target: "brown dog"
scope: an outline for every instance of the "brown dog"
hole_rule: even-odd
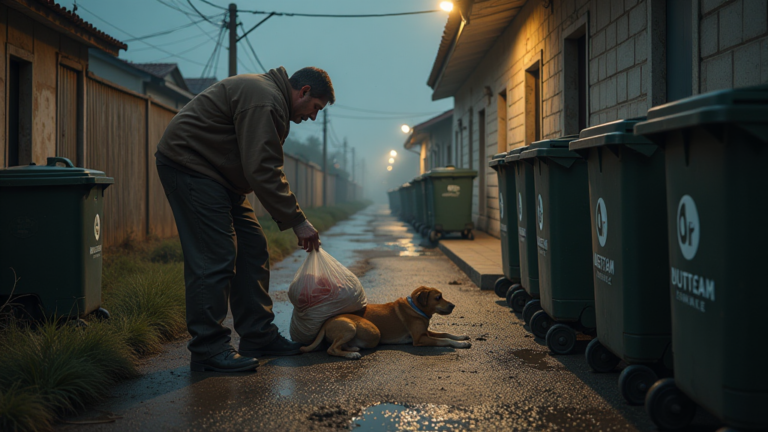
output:
[[[445,300],[441,292],[434,288],[422,286],[413,291],[410,297],[397,299],[396,301],[384,304],[370,304],[359,314],[344,314],[328,319],[323,325],[318,335],[311,345],[301,348],[301,352],[311,352],[326,338],[331,344],[327,351],[330,355],[354,359],[362,358],[359,349],[371,349],[380,344],[404,344],[411,343],[415,346],[448,346],[456,348],[471,348],[471,342],[456,342],[465,341],[470,337],[433,332],[428,329],[430,319],[434,314],[447,315],[453,311],[455,305]]]

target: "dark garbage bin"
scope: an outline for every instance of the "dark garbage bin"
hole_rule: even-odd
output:
[[[410,194],[412,187],[411,183],[405,183],[400,187],[399,192],[401,205],[400,208],[400,219],[405,222],[409,224],[412,219],[414,212]]]
[[[515,203],[515,180],[514,167],[505,163],[506,152],[494,155],[488,166],[497,172],[498,178],[501,254],[504,277],[499,278],[495,284],[495,293],[500,297],[505,297],[510,289],[514,291],[521,289],[520,283],[520,267],[519,250],[516,239],[517,213]],[[508,233],[511,228],[513,235],[511,239]]]
[[[660,375],[668,375],[672,367],[667,228],[666,193],[663,152],[659,146],[643,137],[634,135],[634,125],[646,118],[616,121],[582,130],[579,139],[570,143],[570,149],[587,159],[592,227],[592,261],[593,265],[597,337],[589,343],[585,355],[589,366],[596,372],[611,372],[622,359],[628,365],[619,376],[619,387],[624,398],[631,404],[642,405],[647,391]]]
[[[71,317],[76,318],[92,313],[106,318],[109,314],[101,308],[102,250],[104,220],[103,205],[104,190],[115,181],[99,171],[75,167],[67,158],[49,157],[45,166],[28,165],[0,170],[0,294],[0,306],[9,300],[14,310],[29,318]],[[14,272],[18,281],[15,285]]]
[[[684,427],[693,419],[696,403],[705,408],[731,427],[747,430],[768,430],[768,321],[765,317],[765,309],[768,304],[765,271],[768,260],[768,227],[766,220],[768,209],[768,86],[711,92],[650,109],[647,121],[635,125],[635,133],[646,137],[663,146],[665,155],[667,219],[672,325],[672,341],[675,377],[659,381],[649,390],[645,402],[647,411],[655,423],[662,428]]]
[[[418,176],[411,181],[413,197],[414,211],[412,225],[417,232],[421,232],[422,228],[426,226],[426,212],[425,197],[423,176]]]
[[[508,152],[505,158],[506,166],[514,172],[515,178],[515,229],[510,228],[516,238],[519,253],[521,282],[522,290],[517,290],[508,294],[508,303],[514,311],[521,313],[526,325],[530,325],[530,320],[535,312],[541,310],[539,295],[538,253],[535,236],[536,229],[536,211],[533,168],[531,163],[520,161],[519,156],[521,152],[528,150],[528,145]]]
[[[577,337],[576,329],[591,335],[595,329],[594,291],[592,278],[589,197],[586,160],[567,148],[576,135],[557,139],[540,141],[532,144],[519,157],[521,161],[533,164],[537,224],[536,231],[539,271],[540,305],[543,309],[534,313],[530,320],[530,327],[535,336],[545,339],[548,347],[554,354],[568,354],[574,349]]]
[[[391,215],[395,215],[399,214],[400,209],[399,186],[398,188],[392,189],[388,191],[388,196],[390,211]]]
[[[449,166],[442,168],[434,168],[422,176],[426,182],[428,225],[430,226],[429,239],[435,241],[449,233],[459,232],[463,238],[475,239],[472,230],[474,226],[472,220],[472,198],[473,180],[477,175],[477,171]]]

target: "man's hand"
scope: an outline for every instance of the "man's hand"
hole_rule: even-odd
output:
[[[313,250],[318,251],[320,246],[319,233],[308,220],[306,220],[292,228],[298,239],[298,245],[308,252]]]

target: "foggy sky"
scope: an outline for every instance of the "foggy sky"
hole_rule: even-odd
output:
[[[358,158],[366,158],[365,184],[370,198],[380,201],[386,199],[383,191],[398,185],[417,174],[417,155],[402,148],[406,135],[399,130],[402,124],[415,125],[453,107],[452,99],[431,102],[431,89],[425,84],[435,58],[447,15],[443,12],[410,16],[374,18],[339,18],[273,17],[251,33],[249,39],[262,63],[268,69],[284,65],[289,74],[304,66],[315,66],[325,69],[331,77],[336,91],[336,106],[329,107],[329,147],[341,143],[345,137],[356,149]],[[120,58],[135,62],[178,63],[184,78],[199,77],[214,48],[219,28],[205,21],[170,34],[147,39],[146,42],[184,58],[173,57],[140,41],[127,41],[132,35],[138,37],[184,25],[202,18],[190,17],[161,3],[193,13],[186,0],[77,0],[79,15],[102,31],[128,44],[128,51],[120,51]],[[260,0],[236,2],[239,9],[303,13],[355,14],[403,12],[438,9],[438,0],[389,0],[382,2],[366,0]],[[261,73],[261,69],[252,60],[244,40],[238,44],[238,73]],[[309,135],[322,136],[322,117],[318,115],[318,122],[291,126],[291,137],[302,140]],[[219,80],[227,77],[227,50],[222,50],[214,74]],[[213,22],[220,23],[224,12],[197,0],[191,1],[205,15],[221,15]],[[266,16],[240,12],[238,17],[247,30]],[[397,168],[390,173],[385,170],[391,149],[398,151]],[[60,4],[71,10],[74,0],[59,0]],[[226,8],[230,0],[209,0]],[[364,110],[396,113],[394,115],[369,112]],[[224,47],[228,46],[228,38],[225,34]]]

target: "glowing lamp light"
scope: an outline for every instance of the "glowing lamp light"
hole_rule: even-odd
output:
[[[395,150],[391,150],[393,151],[390,151],[390,156],[395,157],[397,156],[397,152]]]
[[[445,11],[447,12],[451,12],[453,8],[454,4],[450,1],[442,1],[440,4],[440,8]]]
[[[408,133],[412,130],[411,129],[408,125],[403,124],[401,127],[402,132],[404,133]]]
[[[392,164],[396,161],[395,160],[394,158],[389,158],[389,161],[387,161],[391,164]]]
[[[392,171],[393,167],[391,165],[387,167],[387,171]]]

